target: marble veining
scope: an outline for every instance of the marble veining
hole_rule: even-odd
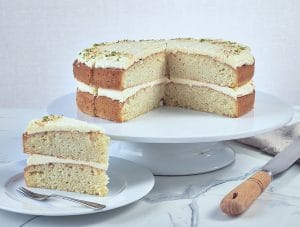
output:
[[[168,215],[171,223],[173,227],[177,227],[178,226],[175,222],[171,213],[169,212],[168,211]]]
[[[192,199],[192,201],[189,205],[189,206],[191,210],[191,224],[190,226],[192,227],[196,227],[200,225],[198,225],[199,217],[199,207],[197,201],[194,199]]]
[[[33,221],[39,217],[41,216],[34,216],[30,218],[20,225],[18,226],[20,227],[24,227],[24,226],[29,224],[29,223]]]
[[[153,203],[158,202],[174,200],[187,199],[194,199],[207,192],[212,188],[219,185],[229,182],[233,181],[237,181],[246,179],[247,177],[251,175],[258,170],[262,168],[261,167],[257,167],[252,169],[246,173],[239,176],[231,177],[224,179],[216,180],[209,183],[208,185],[200,187],[196,187],[190,184],[187,185],[185,189],[182,193],[151,193],[147,195],[144,199],[145,201]]]

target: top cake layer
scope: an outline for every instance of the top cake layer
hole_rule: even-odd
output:
[[[206,55],[216,60],[229,65],[235,69],[243,65],[250,65],[254,64],[254,58],[250,52],[250,48],[244,45],[234,42],[218,39],[197,39],[185,38],[186,39],[160,40],[144,40],[138,41],[126,40],[108,43],[95,44],[91,47],[84,50],[80,53],[77,59],[80,62],[92,68],[106,68],[127,69],[136,62],[150,55],[165,51],[173,53],[179,51],[192,54]]]
[[[184,38],[186,39],[163,40],[121,41],[110,43],[95,44],[90,48],[83,50],[73,64],[73,72],[76,80],[90,86],[97,88],[102,88],[116,90],[122,90],[167,77],[180,78],[198,81],[199,82],[215,84],[220,86],[233,88],[241,86],[247,83],[252,79],[254,72],[254,58],[250,52],[250,48],[244,45],[234,42],[216,39],[198,39]]]
[[[28,134],[32,134],[41,132],[52,131],[69,131],[90,132],[99,132],[103,133],[103,129],[100,127],[95,125],[89,124],[85,122],[65,117],[61,116],[51,115],[50,116],[46,116],[41,119],[37,119],[30,121],[28,127],[27,125],[26,133]]]

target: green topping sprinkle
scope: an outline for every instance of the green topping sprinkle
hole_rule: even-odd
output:
[[[210,39],[199,39],[199,42],[205,42],[220,46],[221,48],[222,46],[223,51],[226,56],[233,55],[237,55],[241,53],[242,51],[246,50],[246,47],[239,44],[235,42],[229,41],[216,40]]]
[[[62,115],[51,115],[47,116],[44,116],[41,121],[42,122],[47,122],[59,119],[63,117]]]
[[[210,42],[214,40],[210,39],[206,39],[202,38],[198,41],[203,42]]]
[[[110,53],[105,55],[105,57],[109,57],[116,56],[116,55],[120,53],[117,53],[119,52],[113,51]]]
[[[96,49],[92,47],[93,48],[88,48],[83,51],[82,56],[84,59],[88,60],[95,59],[97,55],[97,49]]]
[[[92,47],[88,48],[87,48],[78,54],[86,61],[89,61],[98,58],[108,58],[113,57],[112,61],[113,60],[120,61],[121,58],[126,57],[126,54],[121,53],[116,51],[109,51],[101,48],[106,43],[99,43],[101,44],[94,43]],[[204,43],[209,43],[220,47],[224,55],[228,57],[228,56],[237,55],[242,54],[240,53],[248,49],[246,48],[248,47],[239,44],[235,42],[229,41],[209,39],[205,38],[198,39],[199,42]],[[124,41],[119,41],[116,43],[125,42],[126,42],[126,40],[122,40]],[[129,42],[128,39],[127,42]]]

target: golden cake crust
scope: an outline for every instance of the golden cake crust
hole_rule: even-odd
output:
[[[74,77],[79,81],[90,85],[98,88],[100,87],[110,89],[122,90],[123,89],[122,80],[124,72],[124,70],[122,69],[110,68],[91,68],[85,64],[80,62],[77,59],[73,64],[73,69]]]
[[[82,112],[86,113],[91,116],[95,116],[95,101],[96,97],[93,95],[87,92],[83,92],[79,90],[77,90],[76,101],[77,105],[80,109]]]
[[[253,93],[240,97],[238,97],[237,102],[237,112],[235,117],[239,117],[245,114],[251,110],[253,109],[255,100],[255,91],[251,92]]]
[[[95,116],[100,117],[105,119],[114,121],[119,122],[123,122],[122,115],[121,113],[124,103],[120,103],[120,102],[107,97],[100,96],[96,98],[95,103]]]
[[[86,92],[77,91],[76,97],[77,103],[78,108],[84,113],[85,113],[91,116],[95,116],[114,121],[118,122],[122,122],[121,111],[124,104],[106,97],[101,96],[97,97],[95,97],[91,94]],[[93,102],[90,101],[93,100]]]
[[[237,66],[236,72],[238,76],[237,77],[236,87],[237,86],[241,86],[245,84],[250,81],[253,77],[255,68],[255,63],[251,65],[245,65],[238,67]]]
[[[86,84],[90,84],[90,83],[92,76],[93,72],[93,68],[88,67],[86,64],[82,63],[77,60],[75,60],[73,64],[73,74],[74,76],[77,80],[82,82]]]
[[[93,71],[92,78],[90,83],[92,86],[105,88],[110,89],[115,89],[119,90],[123,89],[122,79],[123,77],[124,71],[123,69],[109,68],[94,68]]]

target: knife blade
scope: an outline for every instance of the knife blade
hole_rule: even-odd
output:
[[[268,172],[273,176],[283,172],[292,166],[300,157],[300,138],[298,138],[286,148],[286,149],[279,153],[262,167],[262,170]]]
[[[297,160],[300,156],[300,138],[295,139],[288,147],[279,153],[264,165],[261,170],[257,172],[249,178],[234,189],[224,197],[220,204],[220,208],[221,208],[223,212],[231,216],[236,216],[242,213],[249,208],[251,204],[252,204],[271,182],[273,176],[283,172],[292,166]]]

